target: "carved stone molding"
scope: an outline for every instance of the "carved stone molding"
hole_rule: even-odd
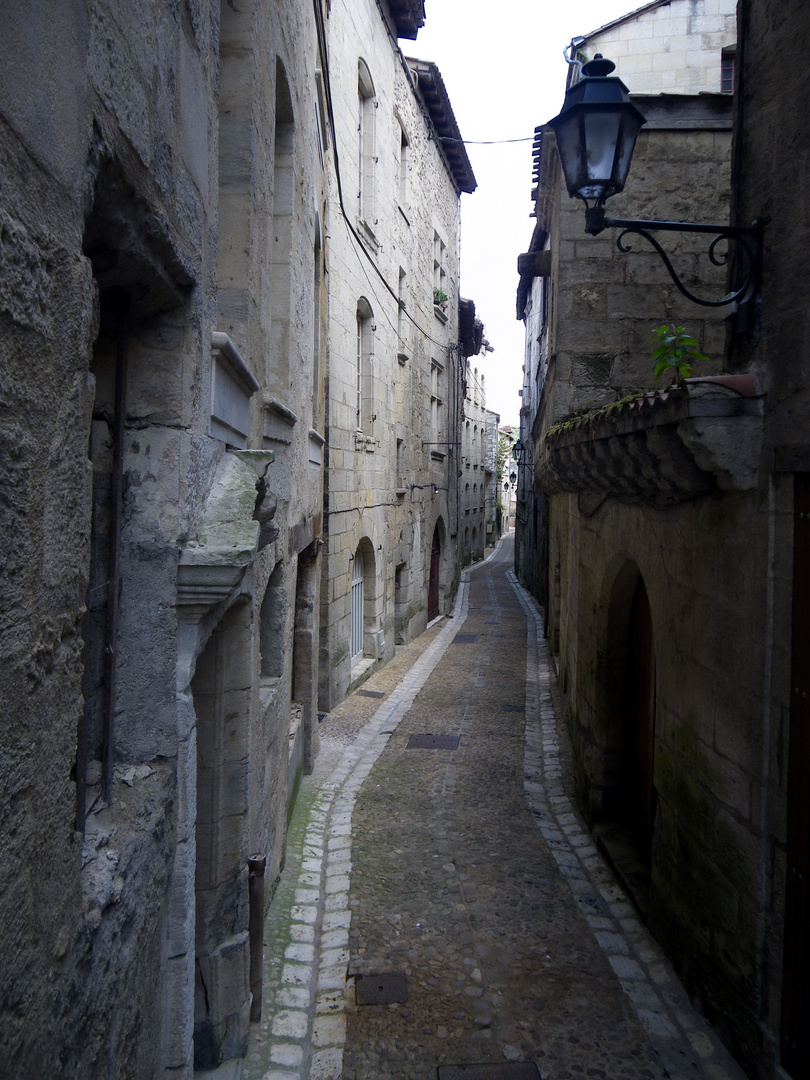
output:
[[[552,428],[536,449],[535,486],[548,493],[563,492],[590,494],[665,507],[718,492],[751,490],[758,482],[764,402],[751,376],[720,376],[694,379],[662,391],[653,392],[577,417]]]

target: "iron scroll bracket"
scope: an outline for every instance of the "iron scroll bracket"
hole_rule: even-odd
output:
[[[616,240],[616,246],[623,254],[633,249],[626,239],[627,236],[638,235],[648,242],[660,256],[672,280],[681,293],[691,301],[702,306],[715,307],[731,306],[736,313],[747,316],[741,328],[757,337],[759,300],[761,288],[763,241],[766,219],[757,219],[749,226],[733,226],[659,220],[639,220],[607,217],[601,204],[586,207],[586,232],[595,236],[609,227],[621,230]],[[735,271],[742,274],[743,279],[740,285],[719,299],[712,299],[695,295],[682,282],[667,253],[653,233],[665,231],[708,235],[712,237],[707,253],[710,261],[717,266],[727,265],[733,253],[737,255]],[[724,240],[729,242],[723,251],[717,248]]]

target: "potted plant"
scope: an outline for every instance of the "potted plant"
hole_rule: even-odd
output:
[[[692,375],[695,361],[704,361],[710,359],[699,350],[699,341],[687,334],[684,327],[665,324],[652,331],[659,343],[653,352],[654,367],[653,373],[657,381],[663,373],[671,374],[672,385],[679,384]]]
[[[440,308],[444,313],[446,310],[448,296],[442,288],[438,287],[434,287],[433,292],[433,299],[434,305]]]

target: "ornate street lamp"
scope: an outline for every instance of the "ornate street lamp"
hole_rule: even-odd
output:
[[[617,77],[609,77],[616,65],[599,54],[582,68],[583,77],[568,89],[561,114],[549,123],[554,131],[567,188],[570,194],[586,201],[586,232],[601,231],[590,228],[590,199],[599,208],[608,197],[624,189],[637,136],[645,118],[630,100],[626,85]]]
[[[581,199],[586,205],[586,232],[594,236],[611,227],[621,229],[616,244],[622,253],[632,250],[624,238],[629,234],[638,234],[648,241],[659,254],[678,289],[693,302],[710,307],[733,305],[735,311],[748,303],[755,316],[747,326],[756,334],[756,317],[761,281],[762,240],[765,221],[758,219],[750,226],[731,226],[685,222],[610,218],[605,215],[604,201],[624,188],[638,132],[645,120],[631,100],[623,81],[609,74],[616,68],[612,62],[599,55],[583,66],[581,79],[567,90],[562,111],[548,124],[554,131],[569,196]],[[707,255],[713,264],[720,266],[729,262],[729,248],[718,252],[717,245],[724,240],[735,242],[743,253],[744,279],[740,286],[719,300],[697,297],[684,286],[652,231],[686,232],[713,235]]]

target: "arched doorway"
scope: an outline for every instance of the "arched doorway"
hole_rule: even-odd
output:
[[[441,537],[438,522],[434,529],[431,549],[428,594],[428,621],[439,616],[439,586],[441,551]]]
[[[628,639],[626,700],[627,704],[627,725],[625,731],[625,774],[627,785],[626,820],[633,833],[641,855],[648,861],[651,851],[655,806],[653,771],[655,720],[655,663],[652,620],[648,598],[642,577],[639,575],[634,592],[630,613]]]
[[[656,674],[653,622],[646,586],[637,564],[628,558],[616,558],[616,570],[607,575],[604,587],[604,607],[599,611],[600,639],[604,641],[603,675],[596,686],[594,742],[598,752],[589,756],[585,789],[596,841],[644,918],[649,910],[650,876],[657,797],[654,785]]]
[[[350,643],[350,657],[352,665],[362,656],[363,652],[364,606],[364,561],[362,549],[359,544],[353,559],[351,585],[351,620]]]

